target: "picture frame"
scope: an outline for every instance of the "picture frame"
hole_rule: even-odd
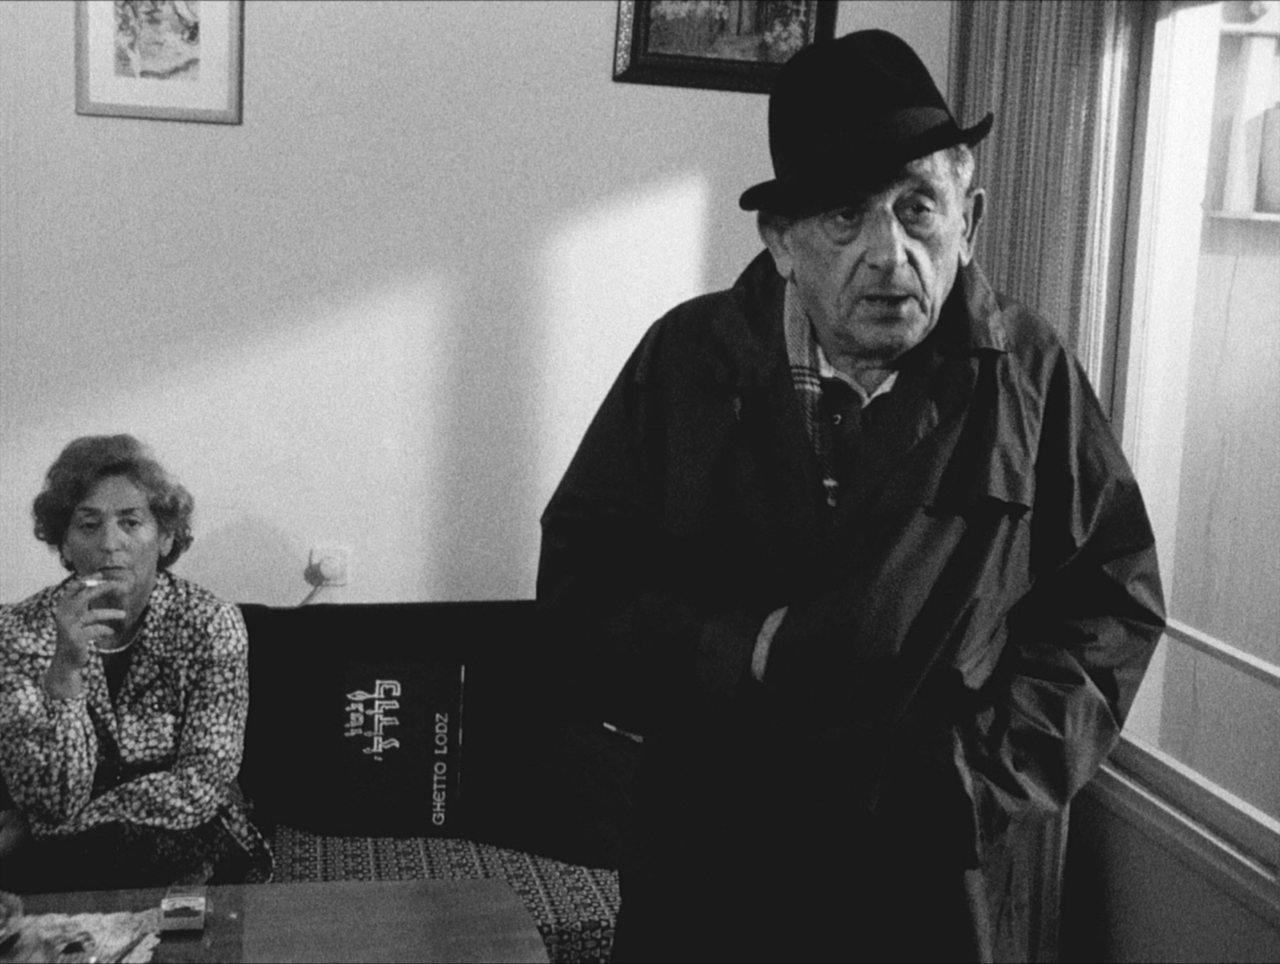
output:
[[[76,110],[77,114],[241,125],[242,121],[243,33],[243,0],[77,0],[75,9],[76,71]]]
[[[805,45],[834,36],[837,6],[834,0],[619,0],[613,79],[620,82],[767,93],[783,63]]]

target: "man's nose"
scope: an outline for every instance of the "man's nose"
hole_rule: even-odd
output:
[[[892,270],[906,261],[905,236],[902,227],[892,211],[876,210],[868,213],[862,230],[867,262],[874,267]]]

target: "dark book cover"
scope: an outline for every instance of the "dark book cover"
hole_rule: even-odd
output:
[[[335,803],[350,812],[378,809],[377,822],[417,835],[449,835],[462,813],[464,663],[410,659],[368,662],[352,658],[346,664],[341,681],[336,676],[328,696],[333,702],[333,722],[341,726],[342,744],[335,763],[354,785]]]
[[[320,605],[289,609],[242,605],[250,635],[250,707],[241,784],[254,805],[256,819],[326,835],[377,836],[457,835],[464,818],[464,639],[447,624],[428,625],[419,606],[386,604],[382,605]]]

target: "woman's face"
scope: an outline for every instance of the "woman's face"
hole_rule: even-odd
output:
[[[74,509],[62,547],[63,557],[79,577],[96,576],[120,585],[117,596],[131,623],[146,605],[155,581],[159,560],[172,549],[172,537],[162,532],[150,509],[146,493],[125,476],[113,475],[101,479]]]

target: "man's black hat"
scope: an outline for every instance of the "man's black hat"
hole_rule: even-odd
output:
[[[888,179],[907,162],[962,143],[972,146],[985,138],[994,120],[991,112],[970,128],[960,128],[922,61],[904,40],[884,30],[863,30],[803,48],[784,65],[770,93],[768,120],[770,152],[776,178],[749,188],[740,198],[741,208],[797,216],[813,214],[854,200]]]

